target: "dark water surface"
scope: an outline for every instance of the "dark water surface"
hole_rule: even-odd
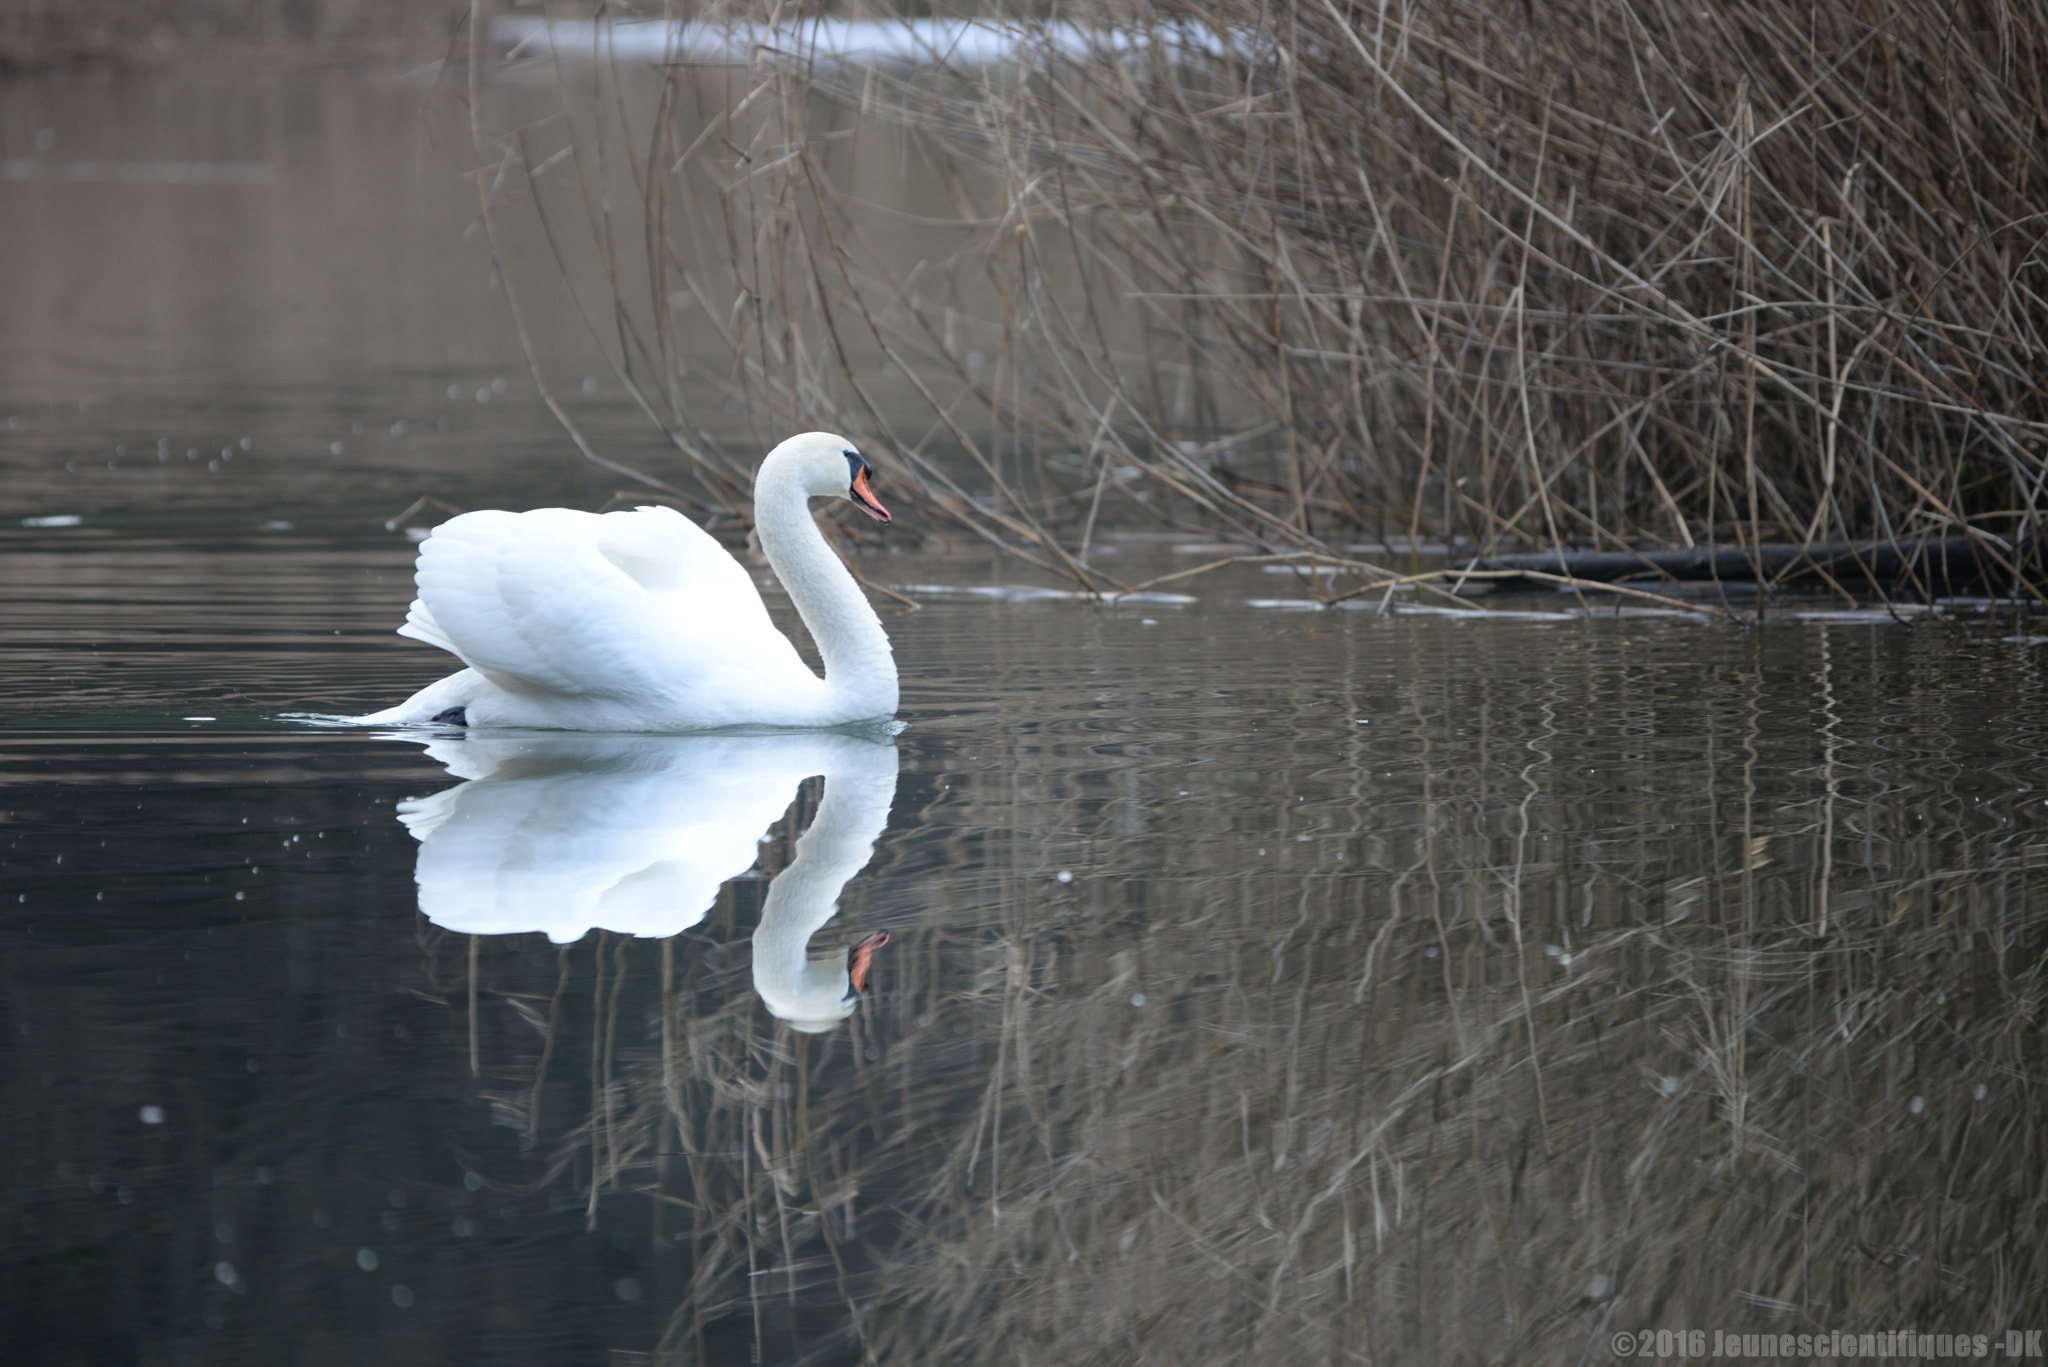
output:
[[[1617,1333],[1722,1332],[1985,1335],[2048,1329],[2048,673],[2037,626],[1988,613],[1752,623],[1277,612],[1248,605],[1302,590],[1252,570],[1189,584],[1193,602],[1126,605],[933,593],[885,615],[905,674],[897,737],[609,739],[368,734],[285,721],[284,714],[382,707],[443,669],[434,651],[391,635],[409,596],[410,542],[382,522],[427,484],[595,504],[550,435],[446,349],[498,345],[450,305],[431,344],[378,370],[379,342],[285,374],[199,363],[77,342],[85,359],[9,375],[0,583],[0,1361],[85,1363],[1282,1362],[1611,1361]],[[988,587],[1018,573],[963,551],[920,551],[864,559],[877,583]],[[842,1021],[791,1007],[878,931],[869,988]],[[305,104],[313,128],[395,107],[344,83]],[[1173,543],[1124,537],[1111,549],[1148,572],[1196,562]],[[0,184],[10,212],[63,184]]]

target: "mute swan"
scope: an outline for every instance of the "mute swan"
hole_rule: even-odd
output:
[[[840,495],[880,523],[891,519],[870,488],[871,469],[850,441],[814,431],[789,438],[767,454],[756,477],[755,516],[760,545],[819,649],[826,677],[816,676],[773,623],[747,570],[697,525],[665,506],[599,515],[561,508],[467,513],[436,527],[421,546],[416,572],[417,596],[399,633],[451,651],[467,666],[389,709],[353,719],[361,725],[424,724],[641,732],[740,726],[823,727],[890,717],[899,703],[897,675],[887,636],[861,590],[821,534],[807,507],[812,496]]]
[[[399,806],[399,817],[420,844],[416,870],[420,911],[439,927],[470,934],[544,933],[556,943],[574,943],[594,928],[647,937],[671,936],[699,924],[723,883],[754,866],[761,836],[785,812],[805,777],[825,775],[824,797],[791,862],[770,885],[754,940],[754,984],[771,1012],[807,1032],[826,1029],[850,1013],[882,934],[813,962],[807,941],[833,917],[842,887],[864,866],[887,822],[899,765],[894,742],[829,731],[650,737],[470,733],[429,744],[425,752],[465,783]]]

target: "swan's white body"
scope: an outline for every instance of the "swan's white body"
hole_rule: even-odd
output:
[[[825,677],[814,674],[775,626],[748,571],[703,530],[671,509],[653,506],[601,516],[567,509],[463,514],[437,527],[421,546],[416,572],[417,596],[399,633],[449,650],[468,666],[395,707],[354,719],[365,725],[421,724],[458,715],[466,726],[645,732],[742,726],[823,727],[890,717],[898,706],[897,676],[889,643],[874,610],[810,517],[809,499],[836,493],[884,522],[888,515],[867,491],[867,466],[844,438],[810,432],[781,443],[763,462],[756,481],[755,514],[759,543],[819,648]]]
[[[813,962],[807,942],[832,919],[842,888],[865,865],[888,820],[899,764],[893,742],[840,733],[649,737],[472,734],[435,741],[426,752],[466,783],[400,806],[399,817],[421,844],[416,867],[420,911],[436,924],[464,934],[544,933],[558,943],[575,942],[595,928],[639,936],[670,936],[697,925],[714,902],[720,885],[754,866],[761,837],[786,810],[805,777],[825,775],[824,795],[792,861],[770,885],[754,940],[754,981],[769,1011],[805,1030],[825,1029],[852,1012],[857,988],[844,947]],[[872,954],[873,937],[853,956]]]

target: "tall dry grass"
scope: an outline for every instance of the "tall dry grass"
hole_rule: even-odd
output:
[[[1134,517],[1197,522],[1277,550],[1328,552],[1357,537],[1468,538],[1478,549],[1652,547],[1970,535],[2003,582],[2028,555],[2048,486],[2048,255],[2048,11],[1998,0],[1689,6],[1660,0],[1581,0],[1546,6],[1072,0],[1024,30],[1021,63],[967,70],[862,67],[819,58],[793,19],[730,68],[674,62],[607,155],[628,161],[644,202],[617,249],[644,255],[644,280],[606,306],[642,320],[618,353],[663,389],[679,296],[728,346],[727,375],[766,422],[833,423],[878,439],[934,511],[1089,583],[1115,585],[1085,554],[1097,526]],[[849,142],[884,121],[900,128],[920,197],[877,207],[876,166]],[[902,234],[938,219],[962,235],[952,252],[903,261]]]

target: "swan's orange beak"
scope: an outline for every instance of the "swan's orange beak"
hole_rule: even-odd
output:
[[[892,520],[890,513],[876,498],[869,484],[870,468],[863,464],[854,475],[851,485],[849,497],[854,504],[870,517],[885,524]]]
[[[849,977],[852,990],[856,994],[863,992],[876,952],[890,941],[887,932],[878,932],[867,937],[853,949],[850,960]]]

